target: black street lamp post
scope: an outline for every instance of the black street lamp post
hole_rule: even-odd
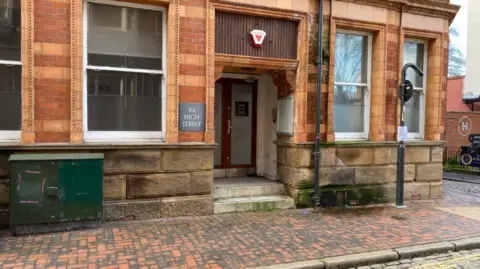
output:
[[[411,68],[420,76],[423,77],[423,72],[415,65],[411,63],[408,63],[403,66],[402,71],[402,80],[401,84],[399,88],[400,110],[400,124],[397,132],[399,141],[397,157],[397,170],[396,193],[396,207],[404,207],[404,176],[405,154],[405,145],[404,141],[408,132],[407,130],[407,126],[405,126],[404,108],[405,104],[413,95],[413,85],[410,81],[406,79],[406,74],[408,69]]]

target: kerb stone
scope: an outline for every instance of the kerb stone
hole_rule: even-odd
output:
[[[408,247],[396,248],[395,250],[399,255],[401,259],[407,259],[422,256],[426,256],[432,254],[440,253],[444,253],[455,250],[455,246],[451,243],[447,242],[439,242],[441,243],[436,243],[420,245],[412,246]]]
[[[397,260],[399,256],[398,256],[397,252],[390,250],[385,250],[381,251],[370,252],[355,254],[340,256],[336,257],[326,258],[322,260],[325,264],[325,268],[347,268],[356,267],[368,264],[379,263],[384,263]]]

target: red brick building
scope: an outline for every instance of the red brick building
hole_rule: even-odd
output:
[[[468,112],[472,110],[468,105],[464,103],[463,98],[464,84],[465,76],[460,76],[458,77],[449,77],[447,81],[447,111]]]
[[[248,181],[247,174],[275,180],[278,192],[258,192],[265,195],[275,194],[288,207],[306,202],[312,190],[317,67],[316,62],[322,61],[321,110],[321,185],[330,188],[349,186],[354,189],[370,188],[389,201],[394,193],[396,153],[395,143],[399,109],[397,90],[402,64],[412,61],[426,73],[423,79],[408,73],[415,86],[415,95],[406,107],[406,119],[410,131],[407,146],[406,197],[435,198],[441,196],[441,167],[446,99],[448,48],[448,28],[458,9],[447,0],[396,0],[326,1],[323,32],[324,58],[317,60],[319,0],[266,0],[262,1],[184,0],[87,1],[53,0],[0,0],[0,133],[0,202],[4,216],[8,215],[8,155],[21,152],[100,152],[105,154],[105,219],[142,219],[171,216],[207,214],[250,208],[238,206],[239,201],[260,202],[243,196],[222,195],[220,191],[232,192],[215,182],[227,182],[234,175],[240,183]],[[252,43],[252,31],[265,39],[256,46]],[[254,188],[266,190],[265,185],[257,184]],[[271,197],[267,201],[280,202]]]
[[[461,146],[470,146],[469,135],[472,134],[480,134],[480,110],[479,97],[471,93],[465,93],[464,88],[465,77],[464,76],[448,78],[447,87],[447,109],[445,139],[447,143],[446,150],[448,155],[447,158],[454,158],[458,155]]]

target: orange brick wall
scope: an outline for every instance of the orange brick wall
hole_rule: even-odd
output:
[[[69,142],[70,136],[70,66],[71,62],[70,55],[70,3],[60,0],[35,0],[34,11],[34,47],[35,45],[34,65],[35,81],[34,79],[35,95],[34,105],[35,109],[35,141],[40,143],[45,142]]]
[[[184,60],[179,63],[179,74],[181,78],[179,85],[179,102],[206,103],[206,65],[205,61],[206,49],[206,0],[180,0],[181,9],[186,11],[180,14],[180,36],[179,45],[180,57]],[[199,142],[205,140],[205,134],[201,132],[179,132],[179,142]]]
[[[318,49],[316,46],[310,45],[309,56],[309,72],[308,77],[307,100],[307,141],[315,141],[315,132],[316,114],[318,67],[314,60],[318,60]],[[327,109],[328,97],[327,93],[329,72],[328,66],[328,62],[323,62],[322,67],[322,79],[323,83],[322,87],[320,116],[321,128],[321,140],[326,140]],[[318,35],[318,13],[310,13],[309,17],[311,25],[311,31],[312,35]],[[328,39],[328,33],[330,25],[330,15],[324,15],[324,38]],[[329,43],[324,41],[324,47],[329,51]]]
[[[374,33],[372,56],[372,83],[370,91],[370,108],[380,107],[383,111],[383,115],[378,115],[378,112],[370,111],[370,128],[369,140],[378,141],[396,141],[396,134],[399,117],[399,103],[397,92],[400,81],[400,74],[403,63],[402,57],[404,36],[413,37],[428,40],[429,44],[428,51],[428,66],[427,90],[425,118],[425,140],[438,140],[443,138],[446,106],[446,77],[448,65],[448,33],[427,31],[414,29],[405,30],[396,24],[384,24],[369,22],[348,20],[343,18],[334,18],[330,20],[326,14],[324,25],[324,34],[330,32],[330,23],[338,21],[343,22],[338,28],[358,30]],[[330,141],[334,140],[333,120],[333,90],[335,62],[323,63],[323,79],[321,113],[321,139]],[[315,118],[317,66],[311,63],[309,70],[309,81],[307,119],[308,141],[314,141],[315,137],[314,129]],[[330,41],[329,45],[324,44],[328,50],[330,61],[334,60],[334,42]],[[310,48],[310,59],[316,58],[316,48]],[[312,21],[312,33],[317,34],[318,24]],[[331,34],[331,39],[335,38],[335,29]],[[399,12],[389,11],[394,15],[398,16]],[[311,14],[310,18],[318,18],[316,14]],[[385,46],[386,53],[382,50]]]
[[[397,92],[399,84],[400,61],[399,56],[399,43],[400,27],[392,24],[387,25],[387,55],[386,68],[387,72],[386,85],[387,89],[385,99],[385,140],[395,140],[397,119],[397,107],[399,103]]]
[[[23,75],[25,82],[31,72],[33,79],[25,88],[23,104],[23,129],[22,138],[24,143],[72,142],[79,143],[83,140],[83,62],[83,48],[82,3],[75,0],[35,0],[27,19],[33,18],[33,26],[23,38],[24,46],[34,48],[23,51],[32,51],[21,61],[32,64]],[[167,142],[213,142],[213,117],[207,116],[206,132],[178,132],[178,102],[193,102],[206,103],[207,115],[213,115],[215,58],[214,47],[214,8],[216,4],[225,5],[226,1],[192,0],[142,0],[132,2],[166,6],[168,15],[167,34],[167,96],[166,105],[167,121],[166,136]],[[369,24],[379,28],[382,35],[375,38],[379,40],[375,45],[382,53],[375,55],[376,66],[381,66],[382,70],[376,70],[374,83],[376,98],[371,105],[376,109],[370,125],[376,128],[369,133],[376,140],[391,140],[395,138],[398,108],[396,94],[399,75],[399,45],[403,34],[399,24],[399,12],[391,8],[388,12],[388,23],[373,23],[339,18],[352,27],[361,30],[364,25]],[[278,1],[274,4],[265,2],[263,7],[243,3],[238,6],[251,6],[255,13],[261,13],[268,8],[274,13],[285,8],[301,11],[308,19],[300,26],[298,48],[308,47],[308,53],[300,53],[295,95],[296,101],[296,141],[314,141],[317,67],[313,60],[318,52],[309,43],[308,33],[316,35],[318,27],[318,6],[316,1],[300,1],[287,7]],[[429,101],[433,108],[430,114],[428,139],[435,140],[444,132],[446,76],[436,75],[434,92]],[[331,88],[334,63],[324,63],[322,80],[321,127],[322,139],[333,140],[332,127],[333,123],[332,110],[333,95]],[[431,36],[441,36],[437,43],[432,43],[432,50],[438,58],[428,64],[442,70],[438,74],[445,74],[448,49],[448,33],[436,32]],[[330,16],[329,1],[325,2],[325,21],[326,51],[330,51],[335,45],[329,34],[331,26],[337,18]],[[29,28],[26,19],[22,27]]]

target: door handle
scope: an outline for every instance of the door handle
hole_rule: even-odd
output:
[[[231,132],[232,127],[231,126],[231,121],[229,118],[228,123],[228,134],[232,133]]]

